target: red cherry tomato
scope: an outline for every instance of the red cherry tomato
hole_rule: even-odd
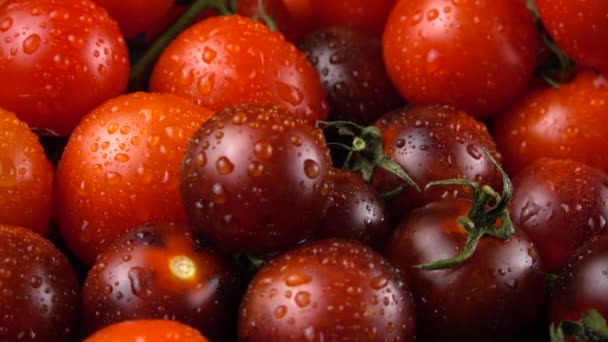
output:
[[[214,113],[185,99],[169,94],[132,93],[109,100],[86,116],[71,135],[57,168],[55,187],[56,203],[54,217],[62,236],[70,250],[87,265],[91,265],[98,254],[123,232],[150,221],[171,221],[184,223],[188,221],[179,193],[178,171],[184,148],[194,131]]]
[[[53,167],[47,158],[38,138],[30,129],[26,123],[18,119],[13,113],[0,109],[0,224],[7,224],[16,225],[28,228],[46,236],[50,231],[51,209],[52,203],[52,186],[54,171]]]
[[[494,0],[472,1],[432,0],[410,0],[398,2],[388,20],[383,36],[383,45],[385,64],[390,77],[402,96],[412,104],[449,104],[466,111],[478,118],[485,118],[501,110],[518,96],[530,81],[537,63],[540,47],[537,30],[524,0]]]
[[[59,135],[68,136],[84,115],[107,99],[123,93],[127,86],[129,67],[128,52],[123,38],[116,23],[103,8],[89,0],[16,0],[4,3],[0,9],[0,73],[5,80],[10,80],[10,85],[0,87],[0,107],[13,112],[33,128],[48,129]]]
[[[131,320],[113,324],[96,332],[84,340],[84,342],[165,342],[169,341],[180,342],[208,342],[208,340],[192,327],[176,321],[157,319],[141,319],[137,320]]]
[[[150,90],[171,93],[191,99],[197,103],[213,110],[220,110],[226,106],[247,103],[281,103],[294,113],[304,118],[310,123],[327,117],[328,109],[325,99],[325,93],[319,81],[319,76],[307,59],[305,55],[284,39],[281,34],[272,31],[264,25],[251,19],[234,15],[208,18],[192,26],[180,34],[164,51],[154,68],[150,82]]]
[[[121,31],[125,38],[129,39],[133,38],[151,28],[154,23],[160,20],[163,16],[167,15],[173,6],[174,0],[92,0],[105,8],[113,19],[117,21]]]

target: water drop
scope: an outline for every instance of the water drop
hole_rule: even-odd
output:
[[[265,141],[259,141],[254,144],[254,154],[259,158],[264,159],[268,159],[272,156],[273,152],[273,148],[271,144],[269,142]]]
[[[251,163],[250,163],[248,167],[248,173],[252,176],[257,177],[262,175],[264,170],[264,167],[262,163],[255,161]]]
[[[312,281],[312,277],[310,275],[303,273],[297,272],[299,273],[292,273],[286,276],[284,279],[287,286],[297,286],[301,285],[306,284]]]
[[[234,165],[232,163],[227,157],[224,156],[219,158],[216,162],[216,169],[219,173],[223,175],[231,173],[234,169]]]
[[[213,89],[215,85],[215,74],[213,73],[208,73],[210,74],[203,75],[199,80],[197,84],[197,88],[199,92],[203,95],[209,95]]]
[[[309,305],[311,301],[311,296],[309,292],[305,291],[299,291],[295,296],[294,300],[299,307],[303,308]]]
[[[213,202],[217,204],[225,204],[227,200],[227,195],[222,185],[218,183],[214,183],[212,187]]]
[[[295,106],[301,104],[304,98],[304,95],[301,90],[294,86],[280,81],[275,82],[276,88],[277,93],[279,97],[288,103]]]
[[[372,284],[370,284],[373,289],[379,290],[386,286],[387,285],[389,280],[388,279],[387,277],[383,275],[379,275],[379,276],[372,278],[371,283]]]
[[[128,155],[121,153],[115,155],[114,159],[119,162],[128,162],[130,158],[129,157]]]
[[[308,177],[312,179],[316,178],[319,174],[320,172],[319,165],[314,161],[310,159],[306,159],[304,162],[304,169],[305,173]]]
[[[432,21],[436,19],[439,15],[439,11],[436,9],[432,9],[427,12],[427,17],[428,21]]]
[[[132,293],[136,296],[141,299],[145,299],[149,297],[152,293],[149,283],[152,277],[151,272],[145,268],[141,267],[132,267],[128,272],[128,277],[130,282],[131,288]]]
[[[41,40],[40,36],[36,34],[33,34],[29,36],[23,41],[23,49],[24,53],[29,54],[31,54],[38,50]]]
[[[0,22],[0,32],[4,32],[8,30],[12,27],[13,23],[13,19],[9,17],[4,17]]]
[[[210,63],[216,58],[217,54],[217,52],[207,46],[205,46],[203,50],[203,53],[202,58],[205,63]]]
[[[280,319],[284,317],[286,315],[287,311],[287,307],[283,305],[280,305],[275,308],[274,313],[275,318]]]

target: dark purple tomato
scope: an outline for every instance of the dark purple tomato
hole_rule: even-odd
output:
[[[484,147],[500,163],[500,156],[486,126],[466,113],[449,106],[434,105],[430,106],[410,106],[397,109],[382,116],[375,124],[382,133],[385,154],[396,161],[422,189],[431,181],[455,178],[464,178],[488,185],[500,192],[501,175],[484,153]],[[400,194],[387,202],[395,220],[413,209],[436,200],[447,198],[470,197],[470,189],[457,186],[439,186],[420,192],[407,185]],[[400,178],[378,167],[371,182],[382,193],[392,191],[405,184]]]
[[[76,273],[66,257],[48,240],[28,229],[20,227],[0,224],[0,341],[30,341],[61,342],[70,341],[77,336],[79,327],[80,291]]]
[[[413,211],[399,224],[388,242],[386,255],[391,262],[400,269],[414,296],[420,337],[425,341],[515,341],[524,334],[540,315],[545,293],[545,273],[538,253],[523,231],[518,229],[507,241],[488,236],[481,238],[473,255],[456,267],[438,270],[424,270],[412,267],[456,256],[463,249],[468,233],[456,220],[461,216],[466,216],[472,202],[462,199],[454,199],[434,202]]]
[[[388,210],[380,194],[357,173],[341,169],[334,169],[333,182],[334,186],[328,197],[325,211],[318,229],[314,234],[314,238],[338,238],[358,240],[379,250],[383,248],[384,243],[390,232],[390,220]]]
[[[268,105],[240,105],[226,108],[216,114],[195,133],[184,153],[180,175],[182,199],[193,224],[222,250],[255,253],[269,253],[286,248],[308,237],[319,224],[328,193],[331,189],[330,175],[332,168],[328,149],[321,131],[310,126],[303,119],[290,115],[284,107]]]
[[[381,40],[379,36],[355,28],[343,27],[328,27],[312,33],[308,35],[299,43],[299,47],[307,56],[320,75],[322,83],[328,94],[327,99],[330,109],[330,120],[348,120],[364,125],[371,124],[384,113],[404,103],[392,84],[386,72],[382,56]]]
[[[513,180],[514,191],[510,209],[513,222],[517,227],[524,230],[537,247],[548,272],[558,273],[572,253],[591,237],[607,231],[606,224],[608,217],[608,174],[577,161],[563,159],[541,158],[519,172]]]
[[[201,240],[187,226],[167,223],[157,223],[143,226],[127,232],[116,240],[100,255],[88,274],[83,287],[83,311],[86,331],[90,333],[108,325],[130,319],[165,319],[176,320],[198,329],[206,336],[220,341],[235,329],[230,323],[237,311],[239,291],[235,271],[231,263],[219,254],[203,246]]]
[[[327,239],[301,245],[271,260],[261,268],[250,283],[241,305],[238,326],[239,341],[414,341],[416,328],[413,302],[409,291],[396,270],[384,258],[369,247],[356,242],[333,239]]]

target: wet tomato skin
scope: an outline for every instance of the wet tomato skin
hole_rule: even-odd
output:
[[[452,107],[439,105],[421,106],[410,105],[396,109],[380,117],[374,124],[382,133],[385,154],[399,164],[422,189],[431,181],[455,178],[466,178],[482,184],[486,184],[500,192],[501,176],[489,159],[482,154],[485,147],[491,155],[500,162],[500,156],[486,126],[465,112]],[[419,192],[407,185],[398,196],[387,201],[393,218],[397,220],[409,211],[433,201],[445,198],[467,197],[471,194],[468,188],[452,186],[439,186]],[[374,173],[372,183],[380,193],[392,191],[405,184],[402,180],[378,167]]]
[[[568,260],[564,268],[559,274],[554,286],[551,296],[549,308],[549,321],[557,326],[561,322],[565,320],[579,321],[585,312],[594,309],[598,311],[604,318],[608,317],[608,281],[606,265],[608,265],[608,233],[592,238],[584,245],[579,248]]]
[[[107,99],[120,95],[125,91],[128,79],[129,63],[127,47],[117,25],[102,7],[89,0],[17,0],[0,5],[1,39],[3,43],[0,53],[0,74],[11,82],[10,86],[0,87],[0,107],[13,112],[32,127],[51,130],[62,136],[68,136],[84,115]]]
[[[136,342],[140,341],[153,342],[165,342],[169,340],[176,342],[209,342],[206,338],[201,335],[199,331],[185,324],[176,321],[160,319],[137,319],[116,323],[105,328],[99,330],[85,339],[84,342]]]
[[[465,199],[453,199],[430,203],[411,212],[395,229],[387,244],[386,256],[402,273],[414,296],[420,336],[425,341],[443,341],[450,339],[461,341],[512,341],[524,334],[539,315],[544,302],[545,284],[545,272],[539,255],[533,245],[522,230],[517,230],[513,236],[505,241],[490,237],[482,237],[473,256],[462,264],[450,269],[429,271],[417,269],[413,265],[425,264],[455,256],[464,247],[467,235],[463,227],[456,223],[458,216],[466,216],[471,204]]]
[[[52,186],[54,169],[36,135],[32,133],[28,124],[19,119],[13,113],[0,109],[0,209],[0,224],[7,224],[25,227],[43,235],[48,235],[50,231],[51,210],[53,193]]]
[[[125,320],[141,318],[152,319],[169,319],[176,320],[194,327],[210,338],[221,341],[234,327],[230,327],[231,317],[236,313],[238,293],[237,279],[232,264],[221,255],[204,246],[202,241],[188,226],[168,223],[151,223],[125,233],[111,244],[100,256],[87,275],[83,288],[83,312],[86,330],[90,333],[108,325]]]
[[[503,163],[506,171],[512,176],[540,157],[562,158],[576,160],[608,172],[608,148],[604,141],[608,133],[608,127],[605,123],[608,111],[608,79],[589,70],[579,70],[570,82],[561,84],[558,89],[548,86],[540,87],[530,92],[514,103],[512,107],[496,116],[492,126],[492,134],[503,157]]]
[[[413,303],[409,291],[398,273],[382,256],[360,243],[334,239],[327,239],[301,245],[271,260],[261,268],[250,283],[241,305],[238,326],[239,341],[308,341],[312,340],[351,341],[414,341],[416,328]]]
[[[150,82],[151,91],[172,93],[192,100],[201,105],[214,110],[221,110],[226,106],[247,103],[281,103],[290,111],[304,118],[311,124],[318,120],[327,118],[328,112],[325,93],[320,83],[318,74],[310,64],[305,55],[292,44],[286,41],[280,33],[271,31],[268,27],[249,18],[234,15],[208,18],[192,26],[180,34],[164,51],[155,65]]]
[[[608,217],[608,174],[602,171],[572,160],[547,158],[540,158],[524,169],[513,178],[514,189],[510,210],[514,224],[524,231],[535,244],[542,258],[547,271],[553,273],[558,273],[574,251],[593,236],[606,232],[606,221]]]
[[[80,289],[76,273],[66,257],[48,240],[26,228],[0,224],[0,294],[0,310],[2,317],[0,328],[0,341],[42,341],[57,342],[70,341],[77,336],[79,325],[80,299]]]
[[[91,265],[100,252],[124,231],[152,221],[169,221],[187,223],[188,219],[179,194],[178,173],[184,149],[193,132],[214,113],[175,95],[151,93],[132,93],[109,100],[87,115],[71,135],[58,166],[55,181],[55,201],[54,217],[62,237],[71,251],[85,264]]]
[[[180,189],[183,201],[192,223],[210,240],[223,250],[262,254],[274,252],[288,247],[308,237],[318,225],[331,185],[330,175],[332,170],[329,153],[322,132],[308,125],[304,119],[291,115],[284,107],[268,105],[243,105],[228,107],[217,113],[195,133],[185,151],[180,172]],[[294,213],[299,219],[294,220]]]

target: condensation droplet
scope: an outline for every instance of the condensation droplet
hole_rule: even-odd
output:
[[[231,173],[234,169],[234,165],[232,163],[227,157],[224,156],[219,158],[216,162],[216,169],[219,173],[223,175]]]

